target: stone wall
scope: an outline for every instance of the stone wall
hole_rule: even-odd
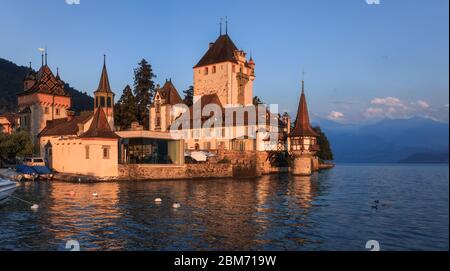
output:
[[[187,164],[183,166],[146,165],[119,165],[119,179],[126,180],[152,180],[175,179],[186,179],[209,178],[228,178],[233,176],[233,169],[231,164],[214,164],[206,163],[204,164]]]

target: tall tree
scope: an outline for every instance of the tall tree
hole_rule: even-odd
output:
[[[320,159],[329,161],[334,160],[332,149],[327,137],[320,127],[314,127],[316,128],[312,128],[320,135],[317,139],[317,143],[320,147],[320,149],[317,155]]]
[[[116,125],[120,127],[120,129],[125,129],[130,127],[131,123],[137,120],[137,108],[136,99],[131,88],[128,84],[123,91],[122,96],[116,104],[114,109],[115,117],[114,115]]]
[[[189,107],[193,105],[194,91],[194,90],[193,86],[190,86],[189,88],[183,91],[184,95],[183,103],[184,102]]]
[[[147,130],[149,127],[149,106],[152,102],[156,91],[153,79],[157,77],[153,72],[151,65],[144,59],[143,59],[138,63],[138,67],[134,71],[134,93],[136,98],[137,112],[137,119]]]

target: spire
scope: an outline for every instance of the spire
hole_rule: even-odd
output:
[[[48,57],[47,50],[47,46],[45,49],[45,64],[47,67],[48,62],[47,64],[47,55]]]
[[[228,19],[226,15],[225,20],[225,26],[226,24],[225,29],[225,34],[228,35]]]
[[[111,91],[108,75],[106,65],[106,55],[104,55],[104,60],[102,72],[98,88],[95,92],[112,92],[112,89]]]
[[[292,132],[291,131],[291,136],[313,136],[317,137],[318,135],[312,128],[310,122],[308,110],[305,93],[304,92],[304,80],[302,80],[302,90],[298,109],[296,121],[295,126]]]
[[[220,21],[220,35],[218,36],[222,36],[222,29],[223,19],[221,16]]]
[[[304,79],[305,73],[306,72],[302,71],[302,94],[304,94]]]
[[[56,79],[60,80],[59,69],[59,67],[57,67]]]

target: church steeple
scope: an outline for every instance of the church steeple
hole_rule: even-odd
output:
[[[115,95],[111,89],[109,81],[107,69],[106,64],[106,55],[104,55],[103,67],[98,87],[96,91],[94,91],[95,101],[94,107],[94,112],[97,110],[103,110],[108,118],[108,122],[112,130],[114,130],[114,95]]]

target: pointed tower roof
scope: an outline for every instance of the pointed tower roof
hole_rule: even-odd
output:
[[[41,93],[54,95],[61,96],[70,96],[65,90],[63,85],[61,84],[59,79],[54,75],[48,65],[43,65],[35,75],[36,83],[29,89],[17,95],[20,96],[27,95],[35,93]]]
[[[238,49],[234,43],[231,39],[228,34],[220,35],[216,41],[211,45],[209,49],[206,53],[197,64],[194,68],[200,67],[212,64],[229,61],[236,63],[238,62],[235,57],[234,52],[238,50]]]
[[[112,131],[109,124],[105,113],[103,109],[98,107],[93,116],[93,119],[91,124],[88,130],[79,137],[84,138],[120,138],[117,134]]]
[[[163,87],[157,90],[157,93],[165,100],[165,104],[175,105],[178,104],[182,103],[183,101],[177,90],[173,84],[171,80],[166,80],[166,81]]]
[[[310,123],[309,116],[306,99],[304,91],[304,81],[302,81],[302,89],[301,96],[298,109],[296,121],[294,129],[291,132],[291,136],[311,136],[315,137],[319,136],[312,128]]]
[[[104,54],[104,60],[102,72],[98,88],[94,93],[99,92],[103,92],[112,93],[112,92],[109,81],[106,65],[106,57]]]

